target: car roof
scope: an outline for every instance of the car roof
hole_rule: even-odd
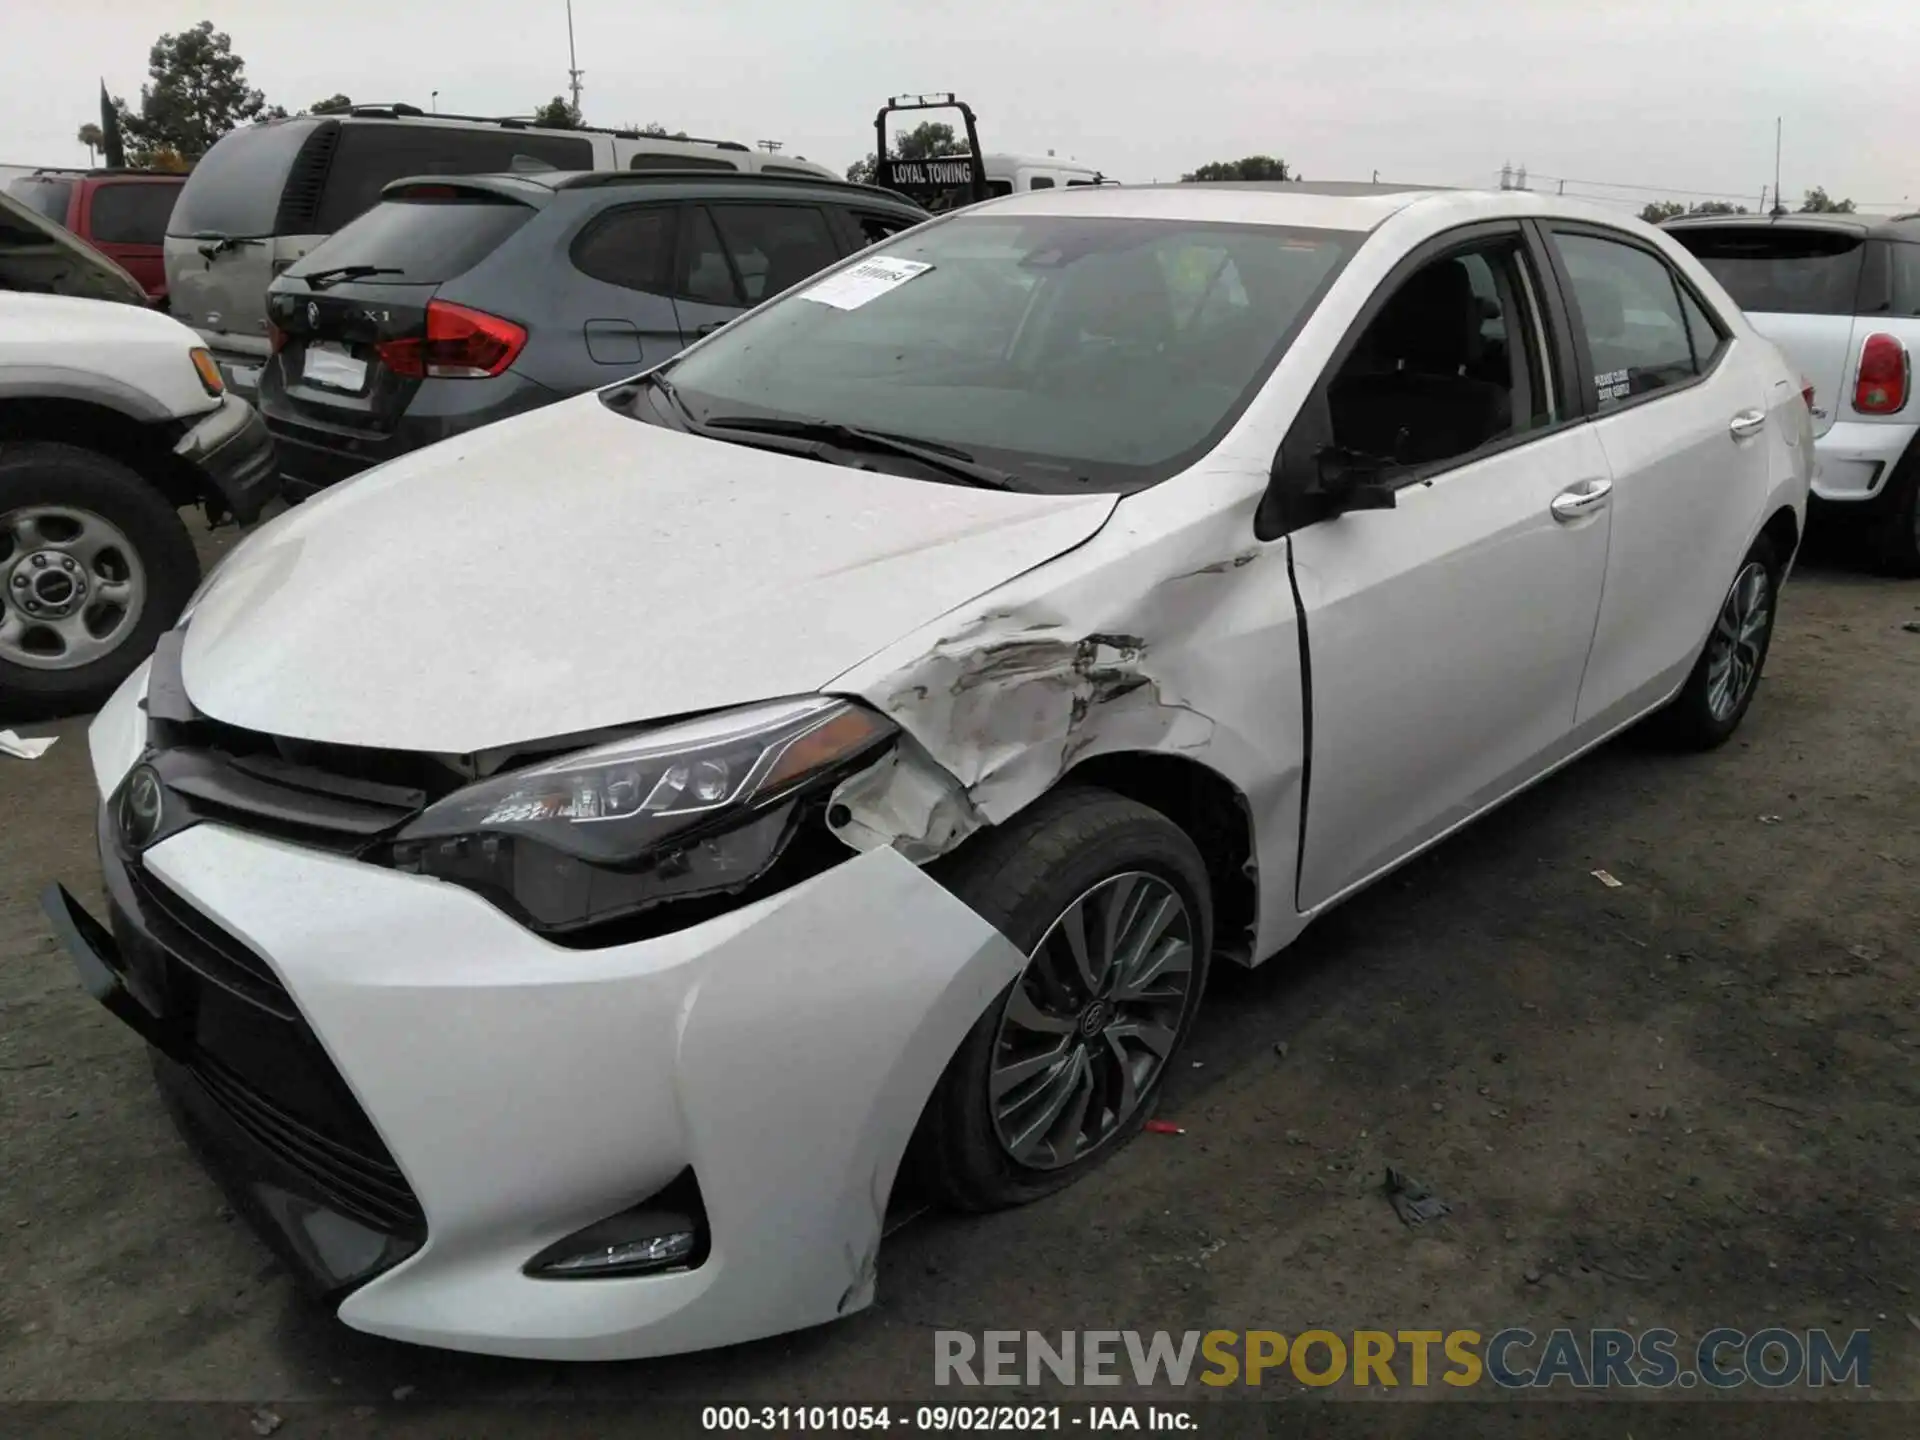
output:
[[[455,187],[493,193],[530,203],[541,203],[559,194],[583,191],[629,193],[656,187],[698,193],[781,192],[825,192],[845,199],[886,204],[920,214],[919,206],[890,190],[826,177],[691,168],[632,171],[571,171],[549,170],[474,175],[422,175],[398,179],[383,187],[383,198],[417,186]]]
[[[1368,233],[1402,212],[1418,212],[1434,230],[1480,221],[1535,217],[1645,234],[1653,229],[1635,216],[1591,202],[1530,190],[1480,190],[1391,183],[1262,181],[1258,182],[1188,182],[1047,189],[990,200],[955,214],[983,211],[1069,216],[1078,215],[1262,225]]]
[[[1865,216],[1853,213],[1811,212],[1787,212],[1770,214],[1727,214],[1678,216],[1664,222],[1660,228],[1673,231],[1720,228],[1781,228],[1823,231],[1875,238],[1920,242],[1920,212],[1893,216]]]
[[[145,183],[158,182],[184,184],[188,178],[187,174],[123,168],[78,168],[40,167],[30,175],[19,177],[22,181],[67,183],[84,180],[109,180]]]

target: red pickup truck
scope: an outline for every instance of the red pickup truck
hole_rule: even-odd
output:
[[[109,257],[138,280],[152,301],[163,305],[167,291],[163,253],[165,229],[174,204],[187,177],[181,174],[104,169],[88,170],[42,170],[12,181],[7,193],[44,216],[59,223]]]

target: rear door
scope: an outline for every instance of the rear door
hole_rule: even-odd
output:
[[[152,298],[161,299],[167,294],[163,247],[170,216],[185,182],[157,178],[96,180],[83,188],[79,233],[133,275]]]
[[[1814,388],[1814,433],[1823,436],[1841,412],[1855,351],[1856,318],[1867,246],[1864,235],[1846,230],[1776,222],[1767,224],[1673,227],[1670,235],[1692,252],[1743,310],[1756,329],[1775,343]]]
[[[261,388],[268,417],[336,427],[368,437],[391,434],[424,381],[412,359],[428,333],[428,307],[441,286],[483,261],[538,213],[532,206],[488,192],[437,185],[406,198],[386,200],[322,244],[275,283],[267,303],[277,346]],[[327,273],[351,266],[386,272],[334,277]]]
[[[572,274],[553,293],[555,311],[548,319],[557,334],[568,337],[563,352],[576,361],[567,377],[542,373],[535,377],[554,387],[588,388],[667,361],[684,346],[672,293],[676,234],[687,207],[669,202],[618,206],[588,219],[567,247]]]
[[[1634,717],[1676,689],[1694,663],[1761,516],[1772,473],[1773,410],[1792,396],[1776,394],[1777,362],[1736,339],[1651,244],[1610,228],[1554,222],[1544,227],[1574,319],[1576,374],[1612,475],[1613,525],[1604,596],[1578,704],[1581,729],[1595,734]]]
[[[676,306],[680,331],[687,344],[716,329],[737,315],[838,261],[842,252],[824,211],[818,204],[717,201],[690,207],[680,249]]]

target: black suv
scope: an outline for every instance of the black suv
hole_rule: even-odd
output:
[[[845,257],[928,218],[923,210],[886,191],[836,181],[698,172],[547,173],[405,179],[385,187],[380,203],[327,239],[273,282],[267,296],[273,355],[261,378],[259,404],[278,443],[286,496],[292,502],[394,456],[648,369],[745,311]]]

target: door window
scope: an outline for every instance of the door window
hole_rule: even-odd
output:
[[[1556,233],[1552,237],[1568,273],[1591,358],[1591,375],[1586,377],[1602,410],[1686,381],[1698,373],[1676,279],[1662,259],[1634,245],[1586,234]]]
[[[737,308],[743,304],[738,284],[711,217],[705,208],[695,206],[689,210],[680,259],[678,293],[683,298],[706,304]]]
[[[586,227],[572,245],[569,255],[575,268],[596,280],[636,291],[664,294],[671,290],[670,271],[676,209],[664,205],[621,208],[601,215]]]
[[[1047,176],[1035,176],[1030,179],[1028,188],[1033,191],[1055,188],[1056,183],[1053,177]]]
[[[743,298],[735,303],[751,306],[808,278],[840,258],[824,214],[816,208],[800,206],[723,204],[710,207],[721,240],[739,278]]]
[[[1532,274],[1518,237],[1441,256],[1399,283],[1364,331],[1327,389],[1335,446],[1401,465],[1425,466],[1454,461],[1520,433],[1552,423],[1554,416]]]
[[[104,184],[95,188],[91,201],[88,224],[89,238],[98,243],[159,246],[163,243],[168,221],[182,186],[166,183],[129,182]]]

